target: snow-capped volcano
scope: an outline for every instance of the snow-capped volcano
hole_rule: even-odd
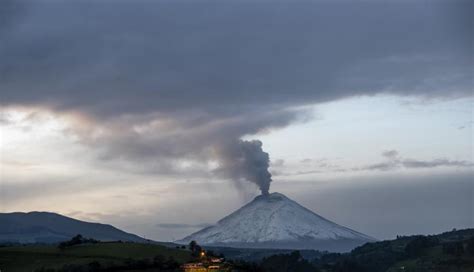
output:
[[[334,251],[348,251],[357,246],[375,240],[368,236],[332,222],[307,209],[280,193],[273,193],[266,196],[262,195],[258,196],[252,201],[219,221],[214,225],[203,229],[188,236],[176,242],[184,244],[194,240],[203,245],[254,248],[311,249]]]

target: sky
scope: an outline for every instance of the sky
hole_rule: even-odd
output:
[[[259,180],[271,173],[270,191],[283,193],[326,218],[379,239],[389,239],[401,234],[427,234],[474,226],[473,66],[471,1],[122,1],[7,1],[0,5],[0,211],[52,211],[83,220],[108,223],[151,239],[173,241],[215,222],[260,194]]]

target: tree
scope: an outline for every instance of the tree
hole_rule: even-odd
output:
[[[194,240],[190,242],[189,247],[190,250],[192,254],[192,256],[197,257],[199,257],[202,250],[201,246],[198,245],[196,241],[194,241]]]
[[[64,248],[76,245],[87,243],[98,243],[99,241],[94,239],[90,239],[84,238],[81,234],[77,234],[79,235],[74,236],[71,240],[62,242],[57,246],[61,249],[65,249]]]
[[[166,260],[165,260],[164,256],[160,255],[158,255],[153,258],[153,264],[154,266],[159,268],[163,268],[163,266]]]
[[[179,268],[179,264],[171,255],[165,263],[166,269],[177,269]]]
[[[189,244],[189,249],[192,250],[190,251],[194,253],[196,245],[197,245],[197,242],[193,240],[193,242],[192,240]]]
[[[99,262],[95,261],[94,261],[90,263],[89,262],[88,267],[89,271],[93,272],[98,271],[102,270],[101,269],[101,264]]]
[[[195,246],[195,251],[193,253],[194,256],[199,257],[202,251],[202,247],[198,245]]]
[[[316,268],[307,261],[303,259],[299,251],[294,251],[289,254],[280,254],[271,256],[263,259],[261,263],[261,267],[264,271],[273,272],[315,272],[319,270]]]
[[[434,246],[438,244],[439,244],[439,242],[438,238],[434,237],[426,236],[418,236],[408,243],[405,249],[405,252],[411,257],[416,257],[420,255],[426,248]]]
[[[463,254],[464,252],[463,242],[450,242],[448,243],[444,243],[443,246],[443,252],[446,254],[450,255],[459,256]]]
[[[474,237],[470,237],[472,238],[468,239],[466,249],[467,253],[468,253],[472,256],[474,256]]]

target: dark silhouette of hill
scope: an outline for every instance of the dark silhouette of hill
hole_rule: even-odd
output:
[[[68,217],[59,214],[47,212],[30,212],[26,213],[20,212],[12,213],[0,213],[0,242],[21,243],[55,243],[71,239],[75,235],[80,234],[84,236],[102,241],[124,241],[146,243],[150,241],[134,234],[128,233],[112,226],[105,224],[85,222]]]

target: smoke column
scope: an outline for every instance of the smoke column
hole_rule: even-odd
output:
[[[262,142],[258,140],[247,141],[245,140],[235,140],[222,145],[216,148],[216,155],[219,162],[219,166],[216,172],[227,178],[229,178],[237,181],[246,180],[251,182],[257,185],[261,191],[262,195],[268,195],[271,181],[272,181],[270,172],[268,171],[269,165],[269,154],[262,150]]]

